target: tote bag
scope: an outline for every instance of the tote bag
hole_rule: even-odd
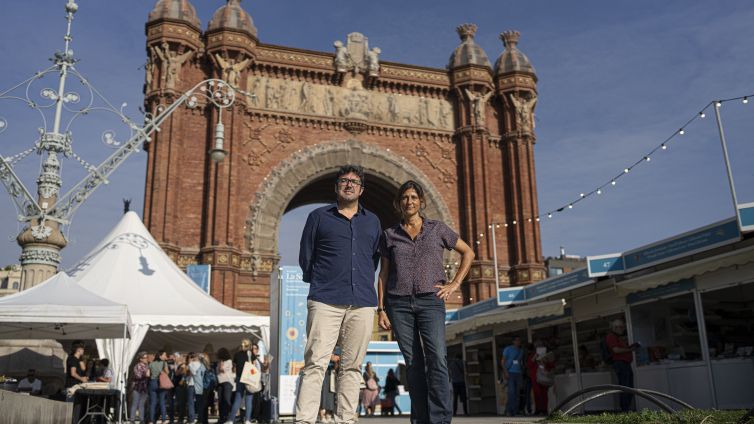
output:
[[[262,390],[261,377],[261,373],[254,363],[250,361],[246,361],[240,379],[240,383],[245,384],[247,390],[251,393],[257,393]]]
[[[168,390],[173,388],[174,386],[171,380],[168,375],[163,372],[161,372],[159,376],[159,388],[161,389]]]

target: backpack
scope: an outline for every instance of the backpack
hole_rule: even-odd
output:
[[[209,369],[205,371],[203,378],[203,389],[211,391],[214,390],[218,382],[216,373],[213,369]]]
[[[613,365],[613,356],[610,350],[606,340],[606,336],[600,339],[600,348],[602,360],[605,364],[609,365]]]

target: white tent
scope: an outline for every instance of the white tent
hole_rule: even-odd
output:
[[[104,298],[80,286],[64,272],[59,272],[48,280],[32,288],[13,295],[0,298],[0,339],[59,339],[121,338],[126,336],[131,320],[126,306]]]
[[[252,315],[227,307],[204,292],[165,254],[145,227],[136,213],[128,211],[115,227],[93,250],[68,272],[80,285],[105,298],[126,304],[132,317],[131,340],[127,342],[127,362],[131,360],[140,346],[144,349],[154,349],[169,345],[175,350],[199,350],[211,342],[217,348],[222,346],[231,348],[239,344],[241,338],[253,334],[261,338],[262,328],[269,327],[269,317]],[[120,340],[96,340],[100,353],[107,355],[117,350]],[[268,347],[268,340],[263,340]]]

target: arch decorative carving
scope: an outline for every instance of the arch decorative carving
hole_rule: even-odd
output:
[[[378,177],[398,187],[407,180],[412,179],[423,185],[427,194],[427,205],[425,213],[429,218],[440,220],[455,229],[455,223],[449,210],[440,193],[425,174],[406,160],[385,149],[355,140],[318,144],[298,151],[283,161],[264,178],[251,205],[246,225],[246,240],[248,248],[252,254],[252,262],[260,261],[260,255],[278,255],[278,231],[281,219],[288,204],[295,195],[310,182],[337,169],[344,164],[352,163],[361,165],[368,174]]]

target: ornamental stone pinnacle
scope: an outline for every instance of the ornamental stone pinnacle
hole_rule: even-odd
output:
[[[503,42],[505,48],[511,49],[516,47],[520,38],[520,32],[514,30],[510,31],[501,32],[499,36]]]
[[[466,24],[459,25],[456,29],[457,32],[462,41],[466,41],[468,39],[473,39],[478,28],[476,24],[468,23],[464,23]]]

